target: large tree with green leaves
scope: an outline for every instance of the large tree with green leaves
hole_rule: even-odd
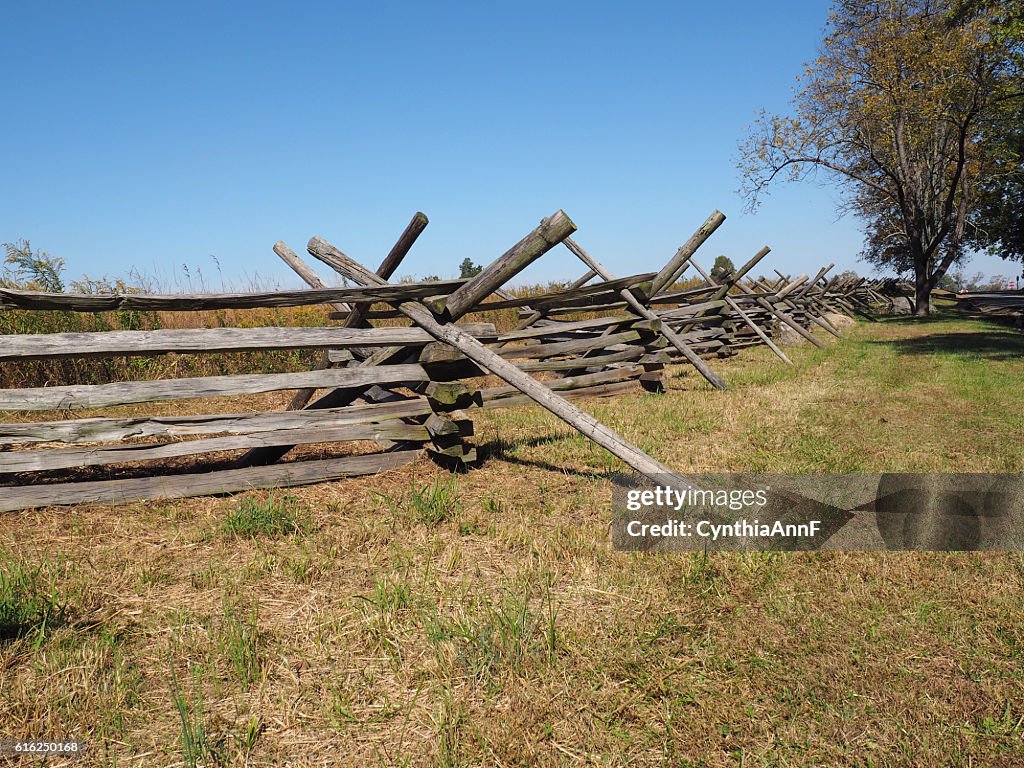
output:
[[[917,315],[929,313],[928,295],[952,264],[964,256],[969,219],[977,210],[988,186],[1008,171],[997,159],[990,127],[1013,95],[1009,87],[1019,72],[1012,41],[995,33],[994,17],[1002,3],[983,3],[967,10],[934,0],[836,0],[817,61],[808,66],[799,83],[790,115],[762,114],[740,148],[744,187],[752,206],[779,179],[800,180],[819,173],[842,188],[845,208],[866,221],[865,259],[913,274]]]
[[[969,18],[980,12],[987,12],[992,24],[994,37],[1004,42],[1014,60],[1017,76],[1004,82],[1005,97],[1001,108],[991,116],[988,132],[991,137],[993,155],[1004,171],[985,181],[980,203],[969,219],[968,242],[974,247],[987,250],[1007,259],[1024,261],[1024,98],[1019,98],[1024,91],[1024,8],[1024,2],[1003,2],[999,0],[964,0],[954,11],[954,19]]]

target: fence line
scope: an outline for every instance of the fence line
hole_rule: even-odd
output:
[[[392,470],[426,454],[448,467],[476,463],[471,412],[536,402],[643,474],[671,475],[671,471],[569,401],[636,391],[663,391],[667,364],[685,362],[719,390],[728,386],[713,362],[751,346],[766,345],[784,363],[790,362],[776,342],[782,326],[823,347],[817,331],[840,336],[830,314],[869,317],[888,300],[893,281],[826,279],[831,264],[809,277],[752,278],[750,273],[770,251],[765,247],[732,273],[708,275],[694,259],[697,251],[725,218],[715,212],[659,270],[623,277],[614,277],[572,238],[576,226],[558,210],[472,279],[393,284],[386,283],[427,224],[418,213],[374,274],[322,239],[313,237],[306,250],[358,287],[327,289],[315,271],[282,242],[273,250],[311,286],[308,290],[176,296],[137,294],[86,296],[0,289],[0,310],[102,312],[128,309],[192,311],[329,304],[339,325],[319,328],[233,328],[12,335],[0,337],[0,361],[181,353],[205,354],[251,350],[322,349],[322,360],[315,370],[0,390],[0,411],[59,411],[66,417],[78,410],[295,390],[289,409],[277,412],[96,417],[0,423],[0,482],[4,486],[0,511],[50,505],[181,497],[309,483]],[[587,270],[567,288],[529,297],[514,297],[503,288],[517,273],[561,243],[579,259]],[[294,446],[372,441],[377,451],[336,458],[280,462]],[[499,333],[487,316],[512,308],[520,312],[517,328]],[[206,457],[214,465],[198,472],[193,464],[175,465],[180,474],[157,474],[171,462]],[[701,286],[675,291],[671,286],[691,267],[703,278]],[[405,316],[411,327],[373,327],[371,319]],[[482,388],[480,376],[496,374],[505,384]],[[128,469],[152,473],[144,477],[122,478]],[[475,322],[458,322],[472,313]]]

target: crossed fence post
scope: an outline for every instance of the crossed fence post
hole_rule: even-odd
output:
[[[736,300],[727,293],[722,297],[730,307],[756,334],[771,350],[777,356],[784,362],[791,365],[793,363],[762,328],[744,311]],[[694,260],[690,260],[694,267],[704,280],[714,287],[719,284]],[[738,284],[738,278],[733,274],[727,276],[726,282],[729,288]]]
[[[431,308],[419,301],[406,301],[397,305],[397,309],[433,337],[456,348],[469,359],[507,382],[639,472],[649,477],[667,478],[681,484],[687,482],[671,470],[626,441],[613,431],[467,334],[452,322],[453,318],[469,311],[479,302],[529,263],[528,259],[507,259],[503,257],[484,270],[475,278],[455,291],[442,302],[433,302]],[[363,286],[384,285],[384,281],[321,239],[313,237],[306,248],[310,253],[349,279]],[[548,249],[576,229],[564,212],[559,211],[543,223],[545,234],[557,237],[555,241],[547,241]]]

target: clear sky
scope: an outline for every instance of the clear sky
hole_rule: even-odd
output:
[[[856,259],[861,240],[856,219],[836,220],[834,191],[808,184],[778,186],[756,215],[745,213],[735,163],[738,142],[758,109],[783,110],[802,64],[815,56],[828,3],[803,0],[793,2],[645,3],[243,3],[4,3],[0,12],[4,57],[0,135],[5,179],[0,187],[0,241],[23,238],[67,261],[69,276],[119,276],[133,268],[169,283],[182,282],[182,264],[203,271],[212,290],[223,280],[236,287],[253,279],[300,284],[270,249],[280,238],[301,254],[310,235],[319,235],[374,268],[417,209],[432,219],[400,273],[454,275],[462,258],[488,263],[559,207],[574,218],[579,242],[618,275],[657,269],[716,207],[729,218],[699,253],[706,265],[723,252],[739,263],[765,244],[773,246],[765,271],[812,272],[825,263],[867,271]],[[521,280],[574,278],[584,270],[562,247],[523,273]],[[1014,265],[979,256],[966,270],[1010,275]]]

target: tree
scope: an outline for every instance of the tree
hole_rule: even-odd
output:
[[[460,278],[472,278],[479,274],[482,270],[482,266],[474,264],[468,256],[460,263]]]
[[[1003,290],[1011,282],[1011,278],[1001,275],[986,276],[983,272],[977,272],[971,277],[966,276],[963,272],[951,270],[939,280],[938,287],[953,292],[964,290],[971,292],[980,291]]]
[[[1024,208],[1024,132],[1021,128],[1024,123],[1024,100],[1011,96],[1024,90],[1024,81],[1020,77],[1007,83],[1007,98],[1003,103],[1003,109],[996,113],[989,127],[997,159],[1007,171],[984,184],[981,203],[970,220],[968,240],[973,247],[987,250],[1006,259],[1024,261],[1024,218],[1020,213]],[[993,0],[966,0],[956,10],[957,18],[965,17],[987,8],[993,16],[993,35],[1009,44],[1018,65],[1018,73],[1024,52],[1024,4],[1001,2]]]
[[[716,258],[710,273],[712,278],[717,279],[727,275],[735,271],[735,266],[731,260],[725,255],[721,255]]]
[[[994,182],[985,190],[981,203],[971,221],[971,230],[968,241],[972,246],[989,251],[1005,259],[1024,261],[1024,217],[1021,213],[1024,209],[1024,171]],[[1024,156],[1024,141],[1017,151],[1018,163]]]
[[[981,4],[960,15],[937,0],[836,0],[818,59],[806,69],[793,102],[793,115],[781,116],[762,113],[740,149],[744,188],[752,208],[776,179],[800,180],[821,172],[844,193],[843,208],[865,220],[865,260],[914,275],[916,315],[929,314],[929,293],[948,269],[964,256],[968,220],[979,209],[985,188],[1008,171],[998,161],[988,129],[1011,96],[1005,87],[1020,72],[1012,42],[995,33],[994,15],[1001,3]]]
[[[937,288],[952,292],[957,292],[964,287],[965,280],[962,272],[950,270],[937,281]]]

